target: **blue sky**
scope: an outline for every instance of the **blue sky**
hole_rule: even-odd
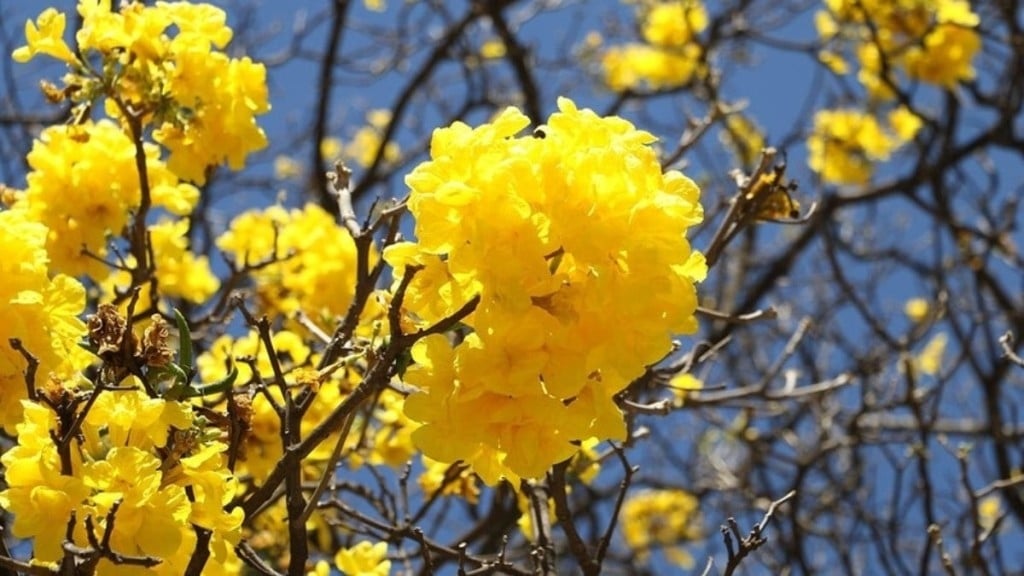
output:
[[[273,181],[273,158],[283,154],[307,162],[314,144],[305,136],[317,99],[318,66],[303,54],[322,50],[327,37],[329,2],[264,0],[259,2],[238,1],[213,3],[228,8],[231,24],[244,30],[237,40],[250,43],[249,56],[270,62],[269,77],[273,110],[261,121],[271,139],[271,148],[253,158],[249,169],[238,177],[227,175],[214,186],[221,228],[240,209],[269,205],[283,196],[289,204],[302,202],[305,181]],[[786,151],[792,176],[800,183],[799,199],[805,207],[833,189],[824,189],[807,168],[801,134],[808,126],[808,111],[829,104],[844,104],[848,86],[824,75],[809,56],[762,43],[748,43],[742,64],[720,56],[725,71],[721,94],[728,102],[747,100],[749,115],[766,130],[769,145],[796,135]],[[372,67],[388,57],[387,44],[380,41],[403,8],[401,0],[391,0],[385,13],[372,12],[355,3],[340,54],[351,72],[340,71],[330,102],[330,135],[347,140],[364,124],[367,111],[392,107],[409,71],[415,69],[442,30],[442,22],[411,9],[408,18],[424,18],[416,49],[398,71],[375,74]],[[566,46],[577,47],[591,30],[604,30],[609,44],[634,38],[632,8],[614,1],[566,2],[564,7],[526,21],[519,32],[537,56],[534,72],[540,80],[540,102],[544,115],[554,110],[557,96],[567,96],[598,111],[606,109],[616,96],[582,75],[561,75],[556,60]],[[680,134],[658,128],[682,126],[679,117],[705,113],[695,100],[684,95],[656,99],[640,108],[627,106],[620,113],[662,137],[667,149]],[[706,202],[723,202],[733,191],[726,173],[733,163],[714,135],[687,160],[686,173],[705,183]],[[894,322],[909,322],[899,313],[906,298],[930,295],[932,288],[907,275],[896,274],[876,289],[881,295],[879,304],[892,310]],[[425,115],[406,118],[397,140],[404,150],[414,149],[440,120],[442,107],[424,107]],[[805,10],[796,18],[775,29],[760,31],[778,42],[797,45],[814,40],[813,10]],[[36,64],[15,69],[10,93],[27,102],[37,101],[36,80],[44,74],[53,76],[61,72],[56,65]],[[27,0],[3,0],[3,29],[9,41],[21,35],[21,22],[37,13],[45,3]],[[889,215],[906,215],[903,229],[894,228],[891,234],[908,242],[918,242],[924,232],[908,200],[895,197],[878,206]],[[1023,171],[1017,158],[996,151],[991,158],[1000,175],[998,195],[1020,195]],[[447,84],[437,98],[457,101],[467,90],[455,65],[438,71]],[[784,227],[764,226],[758,233],[758,241],[780,245],[796,231]],[[785,309],[787,301],[814,287],[786,285],[768,303]],[[976,392],[966,391],[961,402],[946,407],[951,415],[969,415],[977,403]],[[935,446],[937,474],[958,474],[955,463],[941,446]],[[866,329],[852,313],[837,317],[852,339],[866,336]],[[383,196],[401,196],[404,192],[400,173],[373,190]],[[699,564],[705,552],[715,553],[720,563],[722,549],[713,532],[705,547],[693,550]],[[851,214],[847,223],[855,236],[869,214]],[[882,465],[877,476],[864,480],[882,485],[896,480]],[[793,276],[801,277],[822,263],[800,262]],[[509,78],[503,62],[492,63],[495,81]],[[484,26],[473,33],[474,42],[480,44],[494,34]],[[897,161],[879,170],[882,178],[905,167]],[[938,105],[939,98],[922,90],[918,95],[926,105]],[[449,2],[451,14],[460,14],[465,2]],[[305,30],[299,45],[289,42],[293,31]],[[703,246],[712,227],[699,233],[695,245]],[[710,511],[705,514],[710,528],[722,520]],[[966,170],[966,179],[983,177],[977,167]],[[275,62],[295,47],[298,53],[280,64]],[[950,249],[948,245],[923,245],[921,250]],[[722,8],[722,2],[708,2],[712,15]],[[721,412],[725,421],[737,417],[738,410]],[[981,469],[975,484],[981,484],[991,471]],[[486,120],[485,112],[470,114],[470,121]],[[687,415],[670,425],[684,427],[690,422]],[[526,17],[526,8],[515,8],[509,13]],[[740,516],[748,522],[758,517],[757,512]],[[45,5],[74,6],[67,0]],[[20,186],[13,174],[0,174]],[[967,117],[966,126],[984,119]],[[809,96],[812,86],[822,88]],[[855,277],[867,271],[852,270]]]

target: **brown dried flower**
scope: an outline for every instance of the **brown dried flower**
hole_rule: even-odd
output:
[[[154,314],[151,318],[151,325],[145,329],[142,337],[139,355],[141,361],[148,366],[155,367],[165,366],[172,361],[173,352],[168,345],[168,341],[170,334],[170,327],[160,314]]]
[[[89,316],[87,323],[89,340],[97,348],[96,353],[108,361],[111,355],[115,355],[120,352],[127,327],[126,321],[120,314],[116,306],[109,304],[100,304],[96,314]]]

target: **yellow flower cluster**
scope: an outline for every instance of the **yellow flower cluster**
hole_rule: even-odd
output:
[[[189,249],[189,223],[187,219],[165,220],[147,227],[155,272],[157,293],[165,297],[178,298],[197,304],[205,303],[220,287],[220,280],[212,271],[208,256],[193,254]],[[128,292],[134,280],[129,269],[117,269],[100,283],[101,293],[100,300],[106,302],[115,301],[118,296]],[[141,288],[135,310],[149,310],[154,304],[153,284],[146,283]],[[136,267],[135,256],[128,255],[123,258],[128,268]],[[124,300],[120,307],[122,314],[127,312],[128,300]],[[161,307],[164,312],[169,313],[169,307]]]
[[[406,400],[406,414],[423,425],[412,438],[427,456],[443,462],[465,461],[490,485],[504,478],[541,477],[550,466],[575,454],[580,440],[624,438],[626,426],[613,397],[670,350],[670,335],[695,331],[695,284],[707,272],[702,255],[691,250],[685,233],[703,218],[697,185],[677,171],[663,173],[651,145],[655,138],[619,117],[602,118],[564,98],[558,101],[559,111],[531,136],[517,136],[530,122],[517,108],[506,109],[493,122],[474,129],[459,122],[433,133],[430,161],[418,166],[405,180],[412,190],[408,206],[416,221],[416,243],[402,242],[385,249],[384,257],[401,275],[415,272],[404,301],[407,317],[423,326],[446,317],[479,295],[479,304],[463,324],[472,332],[456,344],[440,334],[421,339],[412,350],[414,362],[405,379],[420,389]]]
[[[354,547],[338,549],[334,557],[334,565],[344,576],[389,576],[391,567],[391,561],[387,559],[387,542],[379,542],[375,544],[368,541],[360,541]],[[319,561],[313,571],[309,572],[309,576],[327,576],[331,573],[331,567],[327,561]]]
[[[750,117],[737,112],[726,116],[723,128],[719,135],[719,140],[731,153],[735,159],[738,167],[746,169],[751,169],[759,159],[762,151],[766,145],[764,130]]]
[[[184,574],[198,541],[194,526],[212,531],[211,555],[203,574],[233,574],[240,568],[232,546],[238,542],[243,516],[240,508],[227,513],[224,508],[236,495],[238,484],[226,466],[223,442],[197,442],[203,434],[187,405],[150,398],[139,389],[101,393],[82,424],[81,440],[71,440],[67,456],[62,459],[54,433],[62,427],[54,410],[39,403],[23,400],[24,419],[17,427],[18,444],[0,458],[6,470],[7,489],[0,493],[0,506],[14,514],[13,535],[19,538],[34,538],[34,560],[45,563],[56,562],[62,557],[66,528],[74,514],[73,541],[83,548],[100,541],[109,529],[109,550],[121,556],[159,561],[152,574]],[[101,559],[96,574],[124,574],[125,567]]]
[[[974,78],[973,58],[981,48],[981,38],[976,30],[980,20],[966,0],[825,0],[826,9],[816,13],[816,24],[819,35],[825,43],[823,59],[835,72],[844,74],[849,68],[842,54],[845,50],[855,54],[860,65],[859,80],[873,97],[884,99],[891,98],[891,89],[882,78],[884,60],[889,70],[904,72],[907,77],[952,90],[958,82]]]
[[[109,269],[95,257],[106,257],[109,235],[119,235],[129,221],[130,213],[138,207],[141,199],[140,177],[136,168],[135,143],[121,128],[109,120],[70,126],[62,125],[45,128],[27,157],[30,171],[27,177],[27,187],[13,207],[24,212],[26,219],[44,224],[48,229],[46,248],[50,256],[52,270],[73,275],[87,274],[98,280],[105,278]],[[152,203],[180,215],[188,214],[198,199],[200,193],[193,185],[181,183],[159,158],[161,153],[156,145],[145,144],[146,170]],[[91,256],[83,253],[83,247]]]
[[[921,119],[905,108],[897,108],[889,114],[887,126],[882,124],[875,116],[851,109],[820,110],[815,115],[811,134],[807,137],[808,163],[811,169],[818,173],[825,182],[835,184],[864,184],[872,178],[876,164],[889,159],[892,153],[914,137],[921,125]]]
[[[0,262],[0,335],[0,427],[12,434],[22,415],[21,401],[28,396],[24,373],[26,359],[9,345],[10,338],[20,338],[23,348],[40,361],[36,380],[44,380],[52,375],[67,380],[91,362],[91,356],[76,345],[86,327],[78,317],[85,306],[85,291],[82,285],[71,277],[61,275],[51,278],[48,273],[48,260],[45,246],[47,231],[43,225],[25,220],[19,212],[0,210],[0,246],[4,247],[5,255]]]
[[[161,1],[150,7],[142,3],[126,3],[118,10],[111,10],[111,0],[80,0],[77,7],[83,23],[76,35],[77,47],[86,62],[80,61],[64,40],[65,16],[50,8],[43,12],[35,23],[26,23],[27,45],[14,51],[14,59],[24,62],[41,53],[66,61],[72,71],[64,80],[77,100],[85,102],[102,95],[105,109],[114,118],[124,119],[126,114],[139,115],[154,128],[153,137],[171,152],[167,166],[181,178],[204,184],[208,167],[227,162],[235,170],[242,166],[247,155],[266,146],[266,137],[254,118],[269,111],[264,66],[247,58],[232,59],[221,51],[233,36],[224,11],[211,5]],[[95,68],[87,64],[95,55],[104,65]]]
[[[627,498],[621,510],[621,522],[624,538],[628,546],[636,552],[639,560],[646,563],[652,550],[663,548],[667,558],[674,563],[687,567],[692,564],[692,558],[679,544],[700,537],[699,502],[692,494],[678,489],[645,490]]]
[[[220,431],[193,414],[193,406],[159,394],[187,385],[191,348],[183,345],[177,365],[169,343],[170,327],[157,315],[142,334],[132,334],[114,307],[102,307],[89,322],[88,340],[96,356],[79,347],[87,326],[78,318],[86,304],[84,286],[64,274],[87,275],[105,290],[133,272],[140,253],[154,258],[143,270],[164,295],[202,302],[218,288],[207,259],[188,252],[188,221],[180,219],[147,224],[143,241],[136,226],[152,207],[181,217],[191,213],[200,191],[186,180],[202,183],[210,166],[224,162],[238,168],[247,154],[266,143],[254,117],[267,110],[264,68],[246,59],[230,59],[220,51],[232,37],[223,10],[201,3],[126,3],[114,10],[110,0],[79,0],[80,24],[74,50],[65,42],[66,15],[49,8],[26,26],[26,44],[12,54],[21,63],[41,54],[53,57],[69,66],[61,88],[43,83],[45,95],[53,101],[70,100],[74,111],[71,123],[43,130],[27,158],[29,170],[24,191],[6,197],[11,209],[0,211],[0,241],[9,255],[0,265],[5,280],[0,295],[0,426],[16,435],[17,444],[2,456],[5,489],[0,494],[0,507],[13,515],[13,536],[33,540],[33,562],[60,562],[73,544],[80,562],[95,551],[96,574],[147,572],[162,574],[185,574],[200,539],[210,538],[204,574],[235,574],[242,569],[233,550],[241,535],[242,510],[225,510],[241,491],[236,476],[229,470]],[[15,337],[40,363],[33,387],[25,383],[26,358],[5,343]],[[121,246],[129,241],[132,254],[119,257],[120,273],[112,275],[101,261],[110,245]],[[109,119],[93,120],[89,110],[100,101]],[[98,355],[104,364],[85,378],[81,373]],[[168,163],[161,160],[162,148],[148,139],[150,134],[171,153]]]
[[[282,329],[273,335],[272,341],[286,377],[286,384],[292,387],[305,386],[315,387],[317,392],[311,405],[303,416],[301,427],[304,436],[323,421],[326,417],[344,398],[354,384],[345,380],[346,372],[340,369],[329,382],[321,384],[319,374],[312,367],[317,359],[299,334]],[[264,480],[283,455],[280,431],[280,418],[265,395],[259,394],[252,398],[249,430],[241,446],[241,460],[237,469],[258,481]],[[253,357],[260,381],[272,382],[274,375],[269,354],[254,331],[236,339],[224,335],[213,342],[208,352],[198,356],[197,365],[203,381],[214,382],[225,378],[228,364],[234,364],[238,371],[237,383],[246,384],[254,380],[253,368],[247,363],[238,363],[235,359],[239,357]],[[307,476],[313,480],[319,479],[323,462],[327,460],[337,434],[314,450],[304,461]],[[268,386],[267,393],[279,404],[284,399],[278,386]]]
[[[353,136],[349,145],[343,149],[344,156],[363,167],[369,167],[380,150],[382,136],[386,127],[391,122],[391,113],[387,110],[380,109],[370,111],[367,115],[367,125],[358,129]],[[400,152],[398,144],[392,141],[386,144],[382,153],[382,159],[384,163],[390,163],[398,159]]]
[[[245,212],[234,219],[227,231],[218,238],[216,246],[232,256],[238,266],[247,265],[258,267],[252,274],[263,310],[270,314],[279,314],[291,319],[299,311],[316,320],[332,320],[345,314],[355,292],[356,249],[350,234],[326,211],[318,205],[310,203],[300,209],[289,209],[279,206]]]
[[[708,17],[700,0],[657,0],[640,3],[641,34],[645,42],[611,47],[601,56],[605,82],[611,90],[619,91],[644,87],[657,90],[686,84],[701,68],[702,49],[694,40],[696,35],[705,29],[708,23]]]

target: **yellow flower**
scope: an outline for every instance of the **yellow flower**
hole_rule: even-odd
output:
[[[915,367],[923,374],[933,376],[938,374],[942,367],[943,359],[948,341],[948,335],[944,332],[939,332],[928,342],[918,356],[914,360]]]
[[[904,313],[914,322],[920,322],[926,318],[929,312],[930,308],[928,301],[922,298],[914,298],[907,301],[904,306]]]
[[[41,405],[25,400],[20,403],[23,409],[24,420],[16,426],[18,444],[0,456],[0,464],[4,466],[7,489],[0,493],[0,509],[10,512],[14,517],[12,533],[17,539],[34,538],[34,559],[45,562],[60,560],[63,554],[64,529],[73,512],[90,493],[80,477],[62,474],[60,458],[49,434],[57,431],[56,416],[52,411]]]
[[[275,178],[282,180],[297,179],[302,173],[302,168],[300,163],[292,157],[280,155],[274,159],[274,172]]]
[[[426,266],[410,283],[405,304],[410,318],[425,326],[455,312],[476,294],[481,298],[473,314],[463,322],[472,331],[456,346],[439,334],[420,340],[411,351],[415,363],[406,373],[406,381],[420,389],[405,401],[405,414],[422,424],[411,439],[429,457],[442,462],[466,461],[486,483],[542,476],[551,465],[578,452],[577,440],[623,438],[626,427],[613,397],[671,348],[670,335],[695,331],[695,283],[706,274],[703,259],[686,242],[686,231],[703,218],[696,185],[679,172],[663,173],[651,145],[655,138],[618,117],[602,118],[561,98],[558,111],[534,136],[516,137],[529,120],[513,107],[476,129],[461,123],[434,132],[430,161],[419,166],[407,177],[418,242],[390,246],[383,255],[399,275],[412,263]],[[653,282],[664,288],[656,297],[642,300],[630,297],[632,289]]]
[[[102,537],[106,526],[106,517],[115,503],[121,503],[114,517],[114,527],[110,542],[113,551],[134,556],[152,556],[158,558],[167,558],[177,554],[185,531],[191,531],[188,521],[190,506],[184,489],[178,486],[161,486],[160,460],[148,452],[134,447],[113,448],[105,459],[86,465],[85,484],[96,491],[91,498],[96,510],[95,515],[97,538]]]
[[[167,401],[160,398],[150,398],[141,388],[129,391],[102,392],[99,396],[86,417],[86,422],[96,430],[103,429],[107,444],[111,447],[131,446],[145,450],[155,447],[160,448],[165,446],[171,429],[187,430],[192,424],[192,412],[187,404]]]
[[[201,184],[205,182],[208,168],[223,163],[238,170],[249,153],[265,147],[267,138],[254,119],[269,110],[264,66],[247,58],[230,59],[222,50],[234,34],[226,24],[227,14],[221,9],[208,4],[180,2],[159,2],[152,6],[141,3],[127,3],[113,11],[110,0],[82,0],[77,4],[82,23],[76,35],[79,50],[90,60],[100,60],[96,81],[117,83],[120,98],[136,109],[154,111],[141,119],[146,124],[152,124],[152,137],[171,151],[167,164],[179,177]],[[102,106],[111,117],[119,120],[124,112],[111,98],[105,98]],[[55,16],[47,34],[54,35],[63,31],[63,16]]]
[[[61,380],[70,380],[92,361],[91,355],[78,347],[77,343],[85,332],[84,323],[78,318],[85,306],[85,289],[79,282],[67,276],[57,275],[51,279],[48,273],[48,259],[45,245],[48,231],[45,226],[29,220],[22,209],[0,211],[0,245],[4,246],[6,258],[0,259],[0,275],[4,280],[0,285],[0,341],[8,342],[13,338],[20,339],[24,348],[38,359],[37,382],[52,376]],[[0,346],[0,426],[11,432],[22,417],[22,400],[26,398],[26,387],[23,374],[26,364],[24,357],[10,346]]]
[[[28,44],[13,51],[12,58],[16,61],[22,63],[27,62],[37,54],[45,54],[71,64],[77,62],[77,58],[63,39],[66,23],[65,15],[52,8],[47,8],[38,17],[36,23],[27,20],[25,27],[25,35]]]
[[[958,24],[947,24],[943,23],[925,37],[923,47],[913,46],[906,51],[904,61],[908,76],[952,90],[959,81],[973,79],[975,74],[972,61],[981,48],[981,39],[977,32]]]
[[[242,445],[243,457],[238,468],[259,481],[264,480],[283,455],[280,433],[280,418],[264,395],[260,394],[251,399],[250,431]],[[197,368],[203,382],[214,382],[222,379],[227,373],[226,364],[230,358],[238,370],[237,382],[244,385],[253,379],[251,366],[232,360],[239,356],[253,356],[256,360],[255,366],[264,382],[272,382],[274,375],[269,356],[256,333],[251,332],[235,340],[228,336],[223,336],[214,341],[209,350],[197,358]],[[355,371],[337,370],[329,381],[321,383],[312,403],[303,416],[301,425],[302,435],[307,435],[332,412],[360,379]],[[298,333],[283,330],[274,333],[273,342],[286,377],[286,385],[293,388],[297,385],[309,386],[310,367],[317,361]],[[333,434],[304,459],[304,474],[312,480],[319,479],[324,464],[328,459],[339,435]],[[269,387],[268,394],[279,403],[283,400],[280,389],[275,385]],[[357,435],[352,435],[352,441],[357,440]]]
[[[662,47],[680,47],[691,41],[696,33],[703,31],[708,23],[708,18],[702,3],[698,0],[673,0],[665,2],[659,2],[649,9],[643,21],[642,34],[644,39],[651,45]]]
[[[379,404],[375,414],[374,423],[380,427],[373,433],[373,440],[369,460],[371,464],[386,464],[396,468],[404,465],[416,454],[416,449],[412,442],[411,436],[416,424],[403,413],[404,397],[390,390],[385,390],[380,397]]]
[[[701,390],[704,386],[703,381],[688,373],[679,374],[672,378],[669,383],[669,387],[674,397],[674,405],[679,406],[683,406],[686,400],[692,392]]]
[[[368,125],[357,130],[348,146],[344,147],[342,152],[344,156],[360,166],[369,167],[381,148],[381,140],[384,129],[390,121],[390,112],[386,110],[372,110],[367,115]],[[393,162],[399,157],[400,151],[397,143],[390,141],[384,147],[382,158],[384,163]]]
[[[227,373],[226,367],[229,362],[234,364],[238,370],[237,382],[241,384],[250,382],[253,376],[249,363],[238,363],[233,359],[240,356],[253,356],[256,361],[255,365],[262,378],[268,379],[273,378],[273,370],[269,355],[256,332],[250,332],[235,340],[229,336],[221,336],[213,342],[207,352],[197,357],[197,367],[203,382],[214,382],[223,378]],[[286,372],[297,366],[304,366],[310,362],[311,352],[298,334],[284,330],[274,332],[272,339],[275,350],[281,358],[287,358],[288,362],[283,362],[283,368]]]
[[[105,256],[107,251],[107,234],[119,234],[142,199],[136,165],[134,143],[117,125],[108,120],[73,126],[61,125],[45,128],[26,158],[31,170],[27,176],[28,187],[14,208],[25,211],[26,217],[48,226],[47,248],[54,270],[75,275],[87,274],[98,280],[105,278],[109,271],[102,263],[82,253],[83,247],[95,256]],[[160,159],[159,147],[148,143],[144,148],[152,203],[180,215],[188,214],[198,199],[198,190],[193,186],[181,183]]]
[[[840,53],[846,51],[855,53],[862,66],[858,78],[874,100],[887,100],[893,97],[892,88],[882,79],[883,61],[888,63],[889,81],[898,82],[900,70],[908,77],[951,90],[959,81],[974,78],[973,58],[981,49],[981,38],[975,29],[980,22],[967,0],[826,0],[827,9],[817,12],[815,21],[819,36],[830,47],[821,54],[830,56],[821,60],[827,64],[844,61]]]
[[[680,489],[644,490],[627,498],[622,508],[621,517],[623,535],[628,546],[635,551],[640,562],[647,562],[650,552],[658,548],[664,548],[670,561],[688,567],[693,561],[679,544],[699,537],[701,533],[699,523],[699,503],[696,497]]]
[[[344,147],[342,142],[339,138],[329,137],[323,140],[320,145],[320,152],[323,157],[329,160],[335,159],[339,157]]]
[[[300,309],[311,318],[330,322],[345,314],[354,294],[356,255],[355,245],[348,231],[338,224],[335,218],[318,205],[310,203],[301,209],[286,210],[278,205],[259,211],[250,211],[235,217],[228,230],[217,240],[218,247],[234,257],[238,264],[253,264],[276,258],[281,261],[260,268],[253,273],[261,303],[269,311],[292,318]]]
[[[531,542],[536,542],[535,524],[534,520],[537,515],[530,497],[521,490],[516,492],[517,505],[520,515],[517,521],[517,525],[525,538]],[[554,523],[556,513],[554,499],[549,497],[546,504],[548,518]]]
[[[923,123],[920,117],[905,107],[902,106],[889,113],[888,120],[892,132],[901,143],[912,140],[920,129]]]
[[[838,184],[863,184],[871,179],[876,161],[885,161],[901,143],[886,131],[873,116],[850,109],[833,110],[820,110],[815,114],[812,133],[807,140],[809,166],[827,182]],[[901,124],[901,129],[907,129]]]
[[[982,498],[978,505],[979,524],[985,530],[992,530],[1000,516],[1003,514],[1001,504],[1001,496],[994,494]]]
[[[844,75],[849,72],[849,65],[841,55],[835,52],[828,50],[823,50],[818,53],[818,59],[835,74]]]
[[[640,7],[641,34],[646,43],[633,43],[610,47],[600,59],[605,83],[611,90],[620,91],[645,87],[656,90],[675,87],[687,83],[701,68],[702,48],[694,42],[694,36],[708,26],[708,18],[702,3],[698,0],[674,0],[667,2],[658,2]],[[595,49],[598,44],[590,43]]]
[[[496,38],[492,38],[482,44],[480,51],[481,56],[486,59],[496,59],[504,57],[506,53],[506,48],[505,43],[501,40]]]
[[[762,150],[765,146],[764,130],[748,117],[739,113],[726,116],[724,129],[720,132],[720,140],[736,158],[737,165],[741,167],[752,167],[760,156]]]
[[[480,491],[476,477],[470,468],[461,464],[448,464],[439,462],[423,455],[422,460],[424,469],[417,481],[425,496],[430,497],[440,489],[443,495],[456,495],[474,505],[478,500]],[[449,475],[453,475],[452,479],[445,483]],[[457,469],[456,473],[453,469]]]
[[[334,558],[336,567],[346,576],[386,576],[390,573],[391,562],[387,558],[387,542],[381,542],[373,544],[367,541],[360,541],[355,547],[339,549]]]
[[[165,220],[148,227],[154,258],[159,289],[164,296],[180,297],[195,303],[202,303],[218,290],[220,283],[218,278],[212,272],[208,258],[204,255],[195,255],[188,249],[189,241],[188,236],[189,222],[183,218],[175,221]]]
[[[608,49],[602,59],[605,83],[611,89],[617,91],[645,87],[656,90],[669,88],[685,84],[700,70],[699,58],[702,50],[696,45],[688,44],[680,48],[669,49],[640,44],[628,44],[623,46],[615,46]]]
[[[191,488],[193,495],[189,519],[191,523],[214,531],[216,538],[232,545],[237,543],[241,534],[241,525],[244,518],[244,512],[238,507],[228,512],[225,508],[241,490],[238,480],[227,467],[227,459],[224,454],[228,447],[220,442],[206,442],[193,454],[181,458],[181,476],[174,481],[179,486]],[[218,552],[218,560],[223,561],[228,559],[217,545],[211,549]],[[163,483],[167,485],[167,477]]]
[[[192,111],[187,123],[165,123],[153,133],[153,138],[171,151],[168,167],[187,180],[202,184],[206,182],[206,169],[225,162],[233,170],[241,169],[248,154],[266,148],[267,142],[266,135],[256,122],[255,117],[270,111],[265,67],[247,58],[229,59],[221,53],[196,51],[182,55],[180,59],[189,63],[188,68],[182,67],[182,74],[170,78],[170,92],[178,103]],[[209,79],[202,83],[196,83],[197,79]]]

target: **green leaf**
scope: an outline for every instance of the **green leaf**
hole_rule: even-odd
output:
[[[205,395],[220,393],[230,390],[238,376],[238,371],[236,366],[232,364],[229,372],[222,380],[212,383],[191,388],[186,391],[186,397],[207,396]]]

